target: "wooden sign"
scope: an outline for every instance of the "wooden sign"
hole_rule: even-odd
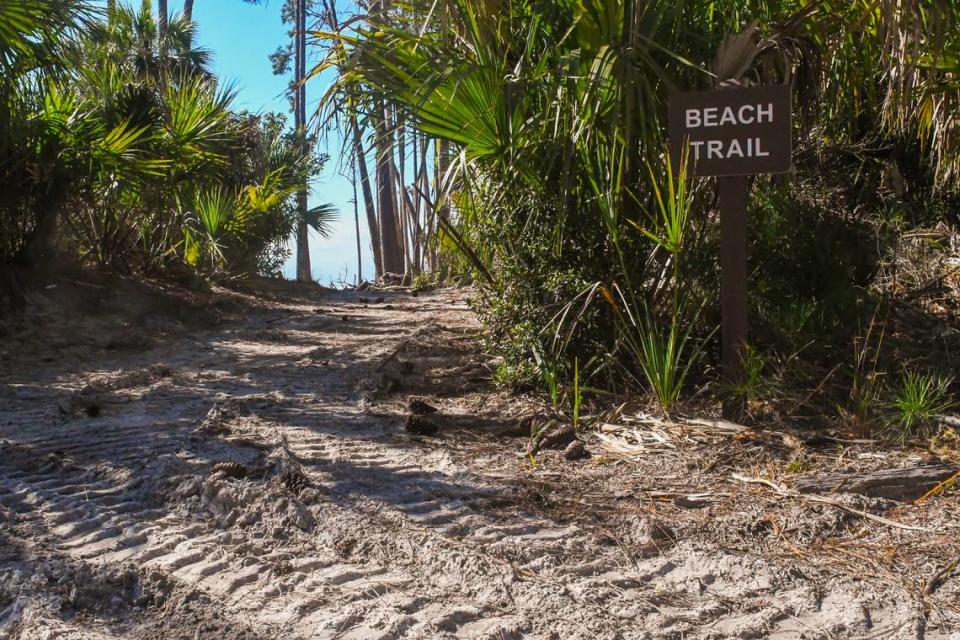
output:
[[[719,176],[721,340],[724,377],[735,386],[743,376],[743,358],[749,335],[747,285],[747,208],[749,175],[787,172],[791,168],[792,136],[791,94],[789,85],[770,85],[754,87],[719,88],[711,91],[677,93],[670,97],[668,125],[671,159],[676,173],[685,146],[688,153],[688,176]],[[724,402],[723,417],[732,420],[740,419],[744,409],[744,398],[732,395]]]
[[[672,159],[678,164],[685,141],[688,148],[688,174],[696,176],[722,176],[747,175],[788,172],[791,166],[791,138],[792,122],[790,89],[788,85],[769,85],[746,88],[724,88],[708,91],[678,93],[671,96],[669,104],[669,135]]]

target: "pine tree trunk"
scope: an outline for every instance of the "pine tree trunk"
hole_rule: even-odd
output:
[[[361,185],[368,228],[370,236],[375,272],[374,276],[377,280],[383,274],[383,265],[381,252],[379,224],[377,217],[376,206],[371,186],[363,143],[362,131],[359,126],[356,113],[351,106],[349,117],[349,123],[353,140],[354,154],[354,160]],[[333,31],[339,31],[339,26],[335,0],[326,0],[325,5],[330,26]]]
[[[302,145],[305,145],[306,133],[305,129],[306,125],[306,101],[304,80],[305,76],[305,42],[306,20],[306,0],[297,0],[296,5],[295,49],[296,56],[295,63],[295,111],[295,125]],[[305,183],[297,192],[298,214],[297,235],[296,239],[297,249],[297,282],[308,282],[312,281],[308,239],[308,227],[306,222],[307,208],[307,191]]]

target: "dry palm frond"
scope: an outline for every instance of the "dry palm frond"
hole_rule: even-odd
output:
[[[744,31],[727,36],[721,43],[719,47],[711,69],[717,81],[721,83],[727,80],[735,80],[739,81],[750,68],[764,49],[764,45],[761,41],[757,32],[757,24],[754,20]]]

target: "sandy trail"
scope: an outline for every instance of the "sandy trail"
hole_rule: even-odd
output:
[[[955,612],[925,603],[884,579],[805,572],[750,552],[751,542],[707,544],[662,524],[647,502],[616,494],[617,478],[592,463],[566,463],[556,455],[532,470],[515,436],[509,401],[494,391],[464,290],[415,295],[404,293],[299,293],[241,307],[243,317],[205,328],[169,323],[161,339],[149,321],[119,325],[118,316],[59,318],[55,326],[20,327],[5,338],[0,383],[0,638],[850,638],[959,638]],[[403,427],[408,397],[419,396],[441,409],[437,437],[410,436]],[[536,483],[561,479],[569,496],[563,503],[535,491]],[[644,480],[662,488],[688,480],[677,469]],[[583,509],[574,516],[567,507],[579,501]]]

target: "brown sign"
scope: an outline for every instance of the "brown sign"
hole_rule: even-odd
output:
[[[688,164],[690,176],[729,176],[787,172],[791,166],[791,93],[788,85],[769,85],[746,88],[724,88],[708,91],[678,93],[671,96],[669,107],[669,133],[671,153],[675,163],[679,160],[685,141],[689,148]]]

